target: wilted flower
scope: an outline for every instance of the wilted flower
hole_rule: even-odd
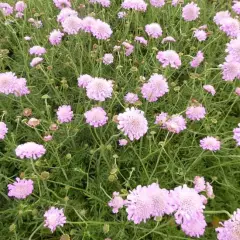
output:
[[[33,118],[29,119],[29,121],[27,123],[27,125],[31,127],[35,127],[39,125],[40,124],[40,120],[35,118]]]

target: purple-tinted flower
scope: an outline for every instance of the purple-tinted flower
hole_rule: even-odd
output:
[[[120,195],[119,192],[114,192],[113,194],[113,198],[108,202],[108,206],[112,207],[112,212],[114,213],[118,213],[119,209],[123,208],[125,201]]]
[[[60,106],[57,111],[57,117],[59,122],[62,123],[66,123],[71,122],[74,115],[70,105],[62,105],[64,106]]]
[[[56,7],[60,9],[67,8],[71,8],[71,4],[70,0],[53,0],[54,3]]]
[[[98,39],[106,40],[107,39],[111,37],[112,33],[113,33],[111,28],[110,25],[104,22],[99,19],[98,18],[93,26],[92,25],[91,31],[93,35],[94,36]]]
[[[240,2],[239,1],[235,1],[232,7],[233,11],[238,14],[240,14]]]
[[[209,182],[206,182],[206,194],[208,198],[213,199],[214,199],[215,196],[213,192],[213,188]]]
[[[182,12],[182,17],[183,17],[185,21],[192,21],[196,20],[199,16],[200,12],[200,9],[196,3],[192,2],[190,3],[189,3],[185,6],[183,7]]]
[[[126,14],[127,16],[126,12],[122,11],[120,12],[118,12],[118,18],[120,19],[125,18]]]
[[[147,32],[148,36],[152,37],[153,38],[160,38],[158,37],[162,36],[162,30],[161,26],[157,23],[152,23],[145,26],[145,31]]]
[[[27,143],[19,145],[15,150],[16,156],[22,159],[26,158],[30,159],[34,159],[35,160],[43,156],[46,152],[46,150],[43,145],[38,144],[34,142],[27,142]]]
[[[127,42],[123,42],[122,44],[125,48],[125,55],[127,56],[131,55],[134,50],[134,46]]]
[[[65,35],[59,30],[53,30],[50,34],[49,38],[49,42],[53,45],[59,45],[61,43],[62,39],[62,37]]]
[[[29,49],[29,53],[32,55],[35,55],[40,56],[46,53],[46,49],[44,47],[38,46],[34,46]]]
[[[204,191],[205,191],[206,185],[205,186],[205,181],[204,177],[196,176],[194,179],[194,188],[198,193]]]
[[[165,4],[165,0],[150,0],[150,4],[155,7],[160,8],[164,6]]]
[[[227,58],[231,59],[229,60],[240,62],[240,39],[239,35],[236,39],[232,39],[227,45],[226,52],[228,53],[228,57]]]
[[[234,128],[233,133],[233,139],[236,140],[237,144],[237,146],[240,146],[240,125],[239,123],[237,128]]]
[[[128,143],[129,142],[125,139],[120,139],[119,141],[119,145],[122,146],[126,146]]]
[[[198,52],[197,54],[190,63],[191,67],[195,68],[199,66],[203,61],[204,60],[204,56],[203,52],[199,51]]]
[[[207,38],[207,34],[204,30],[200,30],[198,29],[194,31],[194,37],[198,39],[198,41],[200,41],[201,42],[206,40]]]
[[[70,8],[63,8],[57,16],[57,21],[61,23],[65,21],[66,19],[67,18],[71,16],[73,16],[77,17],[78,15],[78,13],[74,10]]]
[[[33,67],[34,67],[43,61],[43,58],[39,57],[35,57],[35,59],[34,57],[30,63],[30,66]]]
[[[14,95],[18,97],[19,96],[23,96],[29,94],[30,92],[26,84],[27,84],[27,82],[25,78],[18,78],[15,83]]]
[[[15,7],[15,11],[23,13],[22,12],[26,9],[27,5],[24,3],[26,2],[21,1],[17,1],[19,2],[16,2]]]
[[[236,78],[239,78],[240,74],[240,63],[238,62],[232,61],[230,62],[225,62],[221,65],[220,66],[222,70],[222,78],[226,81],[232,81]]]
[[[82,30],[88,33],[91,33],[92,29],[96,22],[96,19],[92,17],[88,16],[82,19]]]
[[[201,105],[199,106],[191,106],[187,108],[186,113],[187,118],[189,118],[189,119],[194,121],[198,121],[204,118],[205,118],[206,112],[205,108]]]
[[[105,65],[109,65],[113,63],[114,59],[114,58],[113,54],[109,54],[111,53],[107,54],[104,54],[103,58],[103,62]]]
[[[165,125],[168,131],[170,132],[177,133],[177,134],[186,129],[186,120],[180,115],[173,115],[166,121]]]
[[[125,102],[128,103],[133,104],[137,102],[139,100],[138,95],[130,92],[126,94],[124,98]]]
[[[17,80],[17,76],[16,78],[15,73],[9,72],[5,72],[7,73],[0,73],[0,93],[3,93],[7,95],[13,93],[15,89],[15,83]]]
[[[144,0],[123,0],[125,1],[121,4],[122,8],[127,9],[131,9],[133,10],[145,12],[147,8],[147,5]]]
[[[208,136],[206,137],[201,140],[200,141],[200,147],[205,150],[215,151],[220,150],[221,144],[221,142],[215,138],[210,136]]]
[[[215,88],[211,85],[205,85],[204,84],[203,89],[212,94],[213,97],[216,93],[216,92]]]
[[[86,88],[89,83],[93,80],[93,77],[87,74],[83,74],[85,75],[80,75],[78,79],[78,87],[82,88]]]
[[[146,46],[147,46],[148,42],[144,37],[136,36],[134,40],[137,42],[138,42]]]
[[[21,12],[17,12],[15,15],[15,17],[20,19],[23,18],[24,14]]]
[[[168,119],[168,114],[164,112],[162,112],[156,116],[155,123],[156,124],[162,127],[162,128],[166,128],[166,123]]]
[[[108,120],[107,114],[104,110],[103,108],[99,107],[95,107],[85,113],[84,115],[86,119],[86,122],[90,125],[96,128],[99,127],[100,127],[106,124]]]
[[[224,18],[221,22],[220,30],[224,31],[227,35],[227,36],[232,37],[237,37],[237,36],[240,32],[240,24],[238,20],[230,17],[228,18]]]
[[[178,54],[173,50],[168,50],[164,51],[159,51],[157,55],[157,58],[160,63],[161,63],[164,68],[168,66],[169,65],[173,68],[174,68],[178,69],[181,65],[181,60]]]
[[[98,3],[102,6],[105,7],[109,7],[111,3],[110,0],[89,0],[90,3]]]
[[[176,7],[181,1],[182,0],[172,0],[172,6]]]
[[[67,33],[69,35],[76,35],[82,27],[82,19],[81,19],[78,17],[74,15],[72,15],[68,17],[62,22],[63,31]]]
[[[8,130],[7,126],[4,122],[0,122],[0,140],[4,139],[6,134],[7,134]]]
[[[231,17],[230,12],[228,11],[219,11],[221,12],[217,12],[213,19],[214,21],[217,25],[221,25],[221,23],[222,23],[224,19]]]
[[[0,9],[2,12],[4,16],[8,16],[12,14],[13,12],[13,7],[11,6],[7,3],[0,3]]]
[[[161,43],[164,44],[166,42],[176,42],[176,41],[172,36],[168,36],[164,38]]]

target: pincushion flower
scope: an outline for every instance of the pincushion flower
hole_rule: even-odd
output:
[[[79,32],[82,27],[82,20],[78,17],[74,15],[72,15],[68,17],[62,22],[63,31],[67,33],[69,35],[75,35]]]
[[[80,75],[78,79],[78,87],[82,88],[86,88],[89,83],[94,79],[93,77],[87,74],[83,74],[85,75]]]
[[[96,19],[92,17],[88,16],[82,19],[82,30],[88,33],[91,33],[92,29],[96,22]]]
[[[99,101],[105,101],[106,98],[111,98],[113,90],[113,84],[111,80],[107,80],[102,78],[93,78],[92,81],[90,81],[86,87],[87,95],[89,99],[91,99]]]
[[[190,63],[191,67],[195,68],[199,66],[204,60],[204,55],[202,51],[198,51],[197,55],[196,55]]]
[[[172,6],[176,7],[180,2],[183,2],[180,0],[172,0]]]
[[[232,39],[227,45],[226,51],[228,54],[228,58],[232,59],[234,61],[240,62],[240,37],[239,35],[236,39]]]
[[[63,8],[57,16],[57,21],[61,23],[65,21],[66,19],[67,18],[71,16],[73,16],[77,17],[78,15],[78,13],[74,10],[70,8]]]
[[[157,58],[160,63],[161,63],[164,68],[168,66],[169,65],[173,68],[174,68],[178,69],[181,65],[181,60],[178,54],[173,50],[168,50],[164,51],[159,51],[157,55]]]
[[[166,42],[176,42],[176,41],[172,36],[168,36],[164,38],[161,43],[164,44]]]
[[[12,184],[8,184],[8,195],[9,197],[13,197],[19,199],[24,199],[28,196],[32,194],[34,188],[33,186],[33,182],[32,180],[28,180],[24,179],[16,178],[16,181]]]
[[[131,9],[133,10],[145,12],[147,8],[147,5],[144,0],[124,0],[121,6],[123,7],[121,8],[127,9]]]
[[[16,2],[15,7],[15,11],[19,12],[23,12],[26,8],[28,6],[24,3],[26,2],[21,1],[17,1],[19,2]]]
[[[163,112],[162,112],[156,116],[155,123],[156,124],[162,127],[162,128],[166,128],[166,123],[168,119],[169,118],[167,113]]]
[[[191,106],[187,108],[186,113],[187,118],[189,118],[189,119],[194,121],[198,121],[204,118],[205,118],[206,112],[205,108],[201,105],[197,106]]]
[[[214,21],[217,25],[221,25],[221,23],[222,23],[224,19],[231,17],[231,15],[229,11],[219,11],[221,12],[217,12],[213,19]]]
[[[129,142],[125,139],[120,139],[119,141],[119,145],[122,146],[126,146],[128,143]]]
[[[53,45],[59,45],[61,43],[62,39],[62,37],[65,35],[59,30],[54,29],[50,34],[49,38],[49,42]]]
[[[43,61],[43,58],[39,57],[35,57],[35,59],[34,57],[30,63],[30,66],[33,67],[34,67],[39,64]]]
[[[211,184],[208,182],[206,182],[206,194],[208,198],[213,199],[214,199],[215,196],[213,192],[213,188]]]
[[[119,192],[114,192],[113,194],[113,198],[108,202],[108,206],[112,207],[112,212],[114,213],[118,213],[119,209],[123,208],[125,201],[120,195]]]
[[[204,30],[200,30],[198,29],[194,31],[194,37],[198,39],[198,41],[200,41],[201,42],[206,40],[207,38],[207,34]]]
[[[161,26],[157,23],[152,23],[145,26],[145,31],[147,32],[148,36],[152,37],[153,38],[160,38],[158,37],[162,36],[162,30]]]
[[[165,123],[165,125],[168,131],[170,132],[177,133],[177,134],[186,129],[186,120],[180,115],[172,115]]]
[[[14,95],[18,97],[18,96],[22,96],[26,95],[30,93],[30,91],[27,86],[27,82],[25,78],[19,78],[15,81],[14,88]]]
[[[24,14],[20,12],[17,12],[15,15],[15,17],[20,19],[23,18]]]
[[[240,146],[240,125],[239,123],[237,128],[234,128],[233,133],[233,139],[236,140],[237,144],[237,146]]]
[[[143,136],[147,133],[148,128],[148,124],[147,120],[144,116],[144,112],[133,107],[131,108],[127,108],[125,112],[124,113],[120,113],[117,118],[118,122],[118,129],[119,129],[125,134],[123,135],[127,135],[131,141],[140,139]]]
[[[205,181],[204,177],[196,176],[194,179],[194,188],[198,193],[204,191],[205,191],[206,185],[205,186]]]
[[[130,92],[128,93],[124,96],[124,99],[127,104],[128,103],[133,104],[137,102],[138,101],[139,101],[138,95]]]
[[[45,212],[44,216],[45,220],[44,222],[44,226],[47,227],[53,232],[56,230],[57,226],[63,226],[66,222],[66,218],[63,212],[63,209],[59,209],[54,207],[52,207],[47,211]]]
[[[240,32],[240,24],[238,20],[230,17],[228,18],[224,18],[221,22],[220,30],[224,31],[227,35],[227,36],[232,37],[237,37],[237,36]]]
[[[106,124],[108,120],[107,114],[104,110],[103,108],[99,107],[95,107],[85,113],[84,115],[86,119],[86,122],[92,126],[96,128],[96,127],[100,127]]]
[[[105,7],[109,7],[111,3],[110,0],[89,0],[90,3],[98,3],[102,6]]]
[[[0,140],[4,139],[6,134],[7,134],[8,130],[7,126],[4,122],[0,122]]]
[[[40,56],[46,53],[46,49],[44,47],[38,46],[34,46],[29,49],[29,53],[32,55],[35,55]]]
[[[200,141],[200,145],[202,149],[206,150],[215,151],[220,150],[221,144],[221,142],[215,138],[210,136],[208,136],[206,137],[201,140]]]
[[[106,65],[111,65],[109,64],[113,63],[114,59],[114,56],[113,55],[109,53],[110,54],[104,54],[103,59],[103,63]]]
[[[17,76],[16,78],[15,73],[9,72],[5,72],[7,73],[0,73],[0,93],[3,93],[7,95],[13,93],[15,89],[15,83],[17,80]]]
[[[211,85],[205,85],[204,84],[203,89],[212,94],[213,97],[216,93],[216,92],[215,88]]]
[[[200,12],[200,9],[196,3],[192,2],[190,3],[189,3],[185,6],[183,7],[182,12],[182,17],[183,17],[185,21],[192,21],[196,20],[199,16]]]
[[[220,66],[222,70],[222,78],[226,81],[232,81],[236,78],[239,78],[240,74],[240,63],[235,61],[230,61],[232,62],[225,62],[221,65]]]
[[[122,11],[120,12],[118,12],[118,17],[119,19],[126,18],[124,17],[128,14],[126,12]]]
[[[16,156],[22,159],[26,158],[30,159],[34,159],[35,160],[43,156],[46,152],[46,150],[43,145],[38,144],[34,142],[29,142],[22,144],[18,146],[15,150]]]
[[[148,42],[144,37],[136,36],[134,40],[137,42],[138,42],[146,46],[147,46]]]
[[[59,122],[62,123],[67,123],[72,121],[74,115],[70,105],[62,105],[64,106],[60,106],[57,111],[57,117]]]
[[[13,7],[7,3],[2,3],[1,1],[0,5],[0,9],[4,16],[8,16],[12,14],[13,12]]]
[[[123,42],[122,44],[125,48],[125,55],[128,56],[132,54],[134,50],[134,46],[131,44],[127,42]]]
[[[240,14],[240,2],[239,1],[235,1],[232,7],[233,11],[238,14]]]
[[[67,8],[71,8],[71,4],[70,0],[53,0],[54,3],[56,7],[60,9]]]
[[[95,36],[97,39],[101,40],[105,40],[111,37],[112,33],[113,33],[111,28],[110,25],[104,22],[99,19],[98,18],[93,26],[92,25],[91,31],[94,37]]]
[[[165,0],[150,0],[150,4],[155,7],[159,8],[164,6],[165,4]]]

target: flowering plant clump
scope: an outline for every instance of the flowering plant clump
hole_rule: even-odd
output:
[[[240,119],[240,0],[197,1],[193,0],[87,0],[83,1],[65,0],[28,1],[24,0],[0,2],[0,219],[0,234],[7,239],[94,239],[98,240],[107,239],[200,239],[239,240],[240,212],[240,176]]]

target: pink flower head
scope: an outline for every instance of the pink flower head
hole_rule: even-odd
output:
[[[139,100],[138,95],[130,92],[126,94],[124,98],[125,102],[128,103],[133,104],[137,102]]]
[[[221,12],[217,12],[213,19],[214,21],[217,25],[221,25],[221,23],[222,23],[224,19],[231,17],[230,12],[228,11],[219,11]]]
[[[10,197],[14,197],[18,199],[24,199],[31,194],[32,194],[34,188],[33,185],[34,184],[32,180],[27,180],[23,179],[21,180],[20,178],[16,178],[16,181],[12,184],[8,184],[8,196]]]
[[[146,222],[146,220],[150,218],[153,211],[154,205],[153,199],[152,198],[149,193],[149,189],[145,186],[143,186],[143,187],[139,185],[128,194],[127,199],[125,204],[127,213],[128,213],[128,220],[132,220],[135,224],[138,224],[142,222]]]
[[[240,217],[240,209],[237,209],[233,214],[231,218],[230,219],[225,221],[226,222],[221,223],[221,227],[216,228],[217,235],[217,239],[220,240],[237,240],[239,239],[239,235]]]
[[[191,67],[195,68],[199,66],[204,60],[204,56],[203,52],[199,51],[198,52],[197,54],[190,63]]]
[[[160,8],[164,6],[165,4],[165,0],[150,0],[150,4],[155,7]]]
[[[221,142],[215,138],[210,136],[208,136],[206,137],[201,140],[200,141],[200,147],[205,150],[215,151],[220,150],[221,144]]]
[[[114,192],[113,194],[113,198],[108,202],[108,206],[111,207],[112,207],[112,212],[114,213],[118,213],[119,209],[123,208],[125,202],[121,196],[120,196],[119,192]]]
[[[96,22],[96,19],[92,17],[88,16],[82,19],[82,30],[88,33],[91,33],[92,29]]]
[[[13,12],[13,7],[11,6],[7,3],[0,3],[0,9],[2,12],[4,16],[8,16],[12,14]]]
[[[206,186],[205,185],[205,181],[204,177],[196,176],[194,179],[194,188],[198,193],[204,191],[205,191]]]
[[[15,10],[18,12],[22,12],[26,9],[27,5],[26,6],[25,2],[21,1],[17,1],[19,2],[16,2],[15,6]]]
[[[72,121],[74,115],[70,105],[62,105],[64,106],[60,106],[57,111],[57,117],[59,122],[62,123],[67,123]]]
[[[155,124],[160,125],[162,128],[166,128],[166,123],[168,119],[168,114],[164,112],[162,112],[156,116]]]
[[[204,118],[205,118],[206,112],[205,108],[201,105],[197,106],[191,106],[187,108],[186,113],[187,118],[189,118],[189,119],[194,121],[198,121]]]
[[[207,38],[207,34],[204,30],[200,30],[198,29],[194,31],[194,37],[198,39],[198,41],[200,41],[201,42],[206,40]]]
[[[82,27],[82,20],[78,17],[74,15],[72,15],[68,17],[62,22],[63,31],[67,33],[69,35],[76,35]]]
[[[216,92],[215,88],[211,85],[205,85],[204,84],[203,89],[212,94],[213,97],[216,93]]]
[[[109,53],[110,54],[104,54],[103,58],[103,62],[105,65],[109,65],[113,63],[114,59],[114,56],[113,55]]]
[[[48,142],[52,140],[54,138],[50,135],[47,135],[43,137],[43,140],[46,142]]]
[[[70,8],[63,8],[57,16],[57,21],[61,23],[63,23],[66,19],[67,18],[71,16],[73,16],[77,17],[78,15],[78,13],[74,10]]]
[[[27,84],[27,82],[25,78],[18,78],[15,83],[14,95],[18,97],[19,96],[23,96],[29,94],[30,92],[26,84]]]
[[[233,129],[233,139],[236,140],[237,144],[237,146],[240,146],[240,124],[238,124],[238,127]]]
[[[4,139],[6,134],[7,134],[8,130],[7,126],[4,122],[0,122],[0,140]]]
[[[99,101],[105,101],[106,98],[111,98],[113,90],[113,84],[111,80],[107,80],[102,78],[93,78],[92,81],[90,81],[86,87],[87,93],[88,98],[91,99]]]
[[[98,3],[102,6],[105,7],[109,7],[111,3],[110,0],[89,0],[90,3]]]
[[[126,17],[127,13],[123,11],[119,12],[118,13],[118,18],[121,19]]]
[[[170,132],[177,133],[177,134],[186,129],[186,120],[180,115],[173,115],[166,121],[165,125],[168,131]]]
[[[147,46],[148,42],[144,37],[136,36],[135,39],[135,41],[140,43],[146,46]]]
[[[152,37],[153,38],[160,38],[158,37],[162,36],[162,30],[161,26],[157,23],[152,23],[145,26],[145,31],[147,32],[148,36]]]
[[[119,145],[122,146],[126,146],[128,143],[129,142],[125,139],[120,139],[119,141]]]
[[[131,9],[133,10],[145,12],[147,8],[147,5],[144,0],[124,0],[124,1],[121,6],[123,7],[121,8],[127,9]]]
[[[208,198],[213,199],[214,199],[215,196],[213,192],[213,188],[211,184],[208,182],[206,182],[206,194]]]
[[[35,55],[40,56],[46,53],[46,49],[44,47],[38,46],[33,46],[33,47],[29,49],[29,53],[32,55]]]
[[[235,1],[234,6],[233,4],[232,8],[235,13],[240,14],[240,2],[239,1]]]
[[[240,96],[240,87],[238,87],[235,89],[235,93],[239,96]]]
[[[161,43],[164,44],[166,42],[176,42],[176,41],[172,36],[168,36],[164,38]]]
[[[9,72],[5,72],[7,73],[0,73],[0,93],[3,93],[7,95],[13,93],[15,89],[15,84],[17,80],[17,76],[16,78],[15,73]]]
[[[25,35],[24,40],[29,41],[31,40],[31,37],[30,36],[26,36]]]
[[[227,45],[226,51],[228,54],[228,58],[231,58],[229,59],[235,61],[240,62],[240,37],[239,35],[236,39],[232,39]]]
[[[94,36],[98,39],[106,40],[107,39],[111,37],[112,33],[113,33],[111,28],[110,25],[104,22],[99,19],[98,18],[93,26],[92,25],[91,31],[93,35]]]
[[[107,114],[104,110],[103,108],[99,107],[95,107],[85,113],[84,115],[86,119],[86,122],[95,128],[100,127],[106,124],[108,120]]]
[[[183,17],[185,21],[192,21],[196,20],[199,16],[200,12],[200,9],[196,3],[192,2],[190,3],[189,3],[185,6],[183,7],[182,12],[182,17]]]
[[[93,77],[87,74],[83,74],[85,75],[80,75],[78,79],[78,87],[82,88],[86,88],[89,83],[93,80]]]
[[[161,97],[166,94],[169,90],[167,81],[164,77],[163,75],[155,74],[153,74],[150,78],[148,83],[143,84],[143,86],[141,89],[142,94],[144,98],[148,100],[149,102],[153,102],[157,101],[159,97]]]
[[[34,142],[27,142],[27,143],[19,145],[15,150],[16,156],[22,159],[26,158],[30,159],[34,159],[35,160],[43,156],[46,152],[46,150],[43,145],[37,144]]]
[[[181,65],[181,60],[178,54],[173,50],[168,50],[164,51],[159,51],[157,55],[157,58],[160,63],[161,63],[164,68],[168,66],[169,65],[173,68],[174,68],[178,69]]]
[[[63,226],[66,222],[66,218],[63,212],[63,209],[59,209],[54,207],[52,207],[47,211],[45,212],[44,216],[45,220],[44,222],[44,226],[47,227],[53,232],[56,230],[57,226]]]
[[[71,4],[70,0],[53,0],[54,3],[56,7],[60,9],[67,8],[71,8]]]
[[[23,18],[24,14],[21,12],[17,12],[15,15],[16,18],[21,18],[19,19]]]
[[[172,6],[176,7],[180,2],[182,0],[172,0]]]
[[[35,57],[35,59],[34,57],[30,63],[30,66],[33,67],[34,67],[39,64],[43,61],[43,58],[39,57]]]
[[[134,50],[134,46],[127,42],[123,42],[122,44],[125,48],[125,55],[127,56],[131,55]]]
[[[222,78],[226,81],[233,81],[234,79],[239,77],[240,73],[240,63],[238,62],[232,61],[230,62],[225,62],[221,65],[220,66],[222,70]]]
[[[118,122],[118,129],[119,129],[125,134],[123,135],[127,135],[132,142],[134,139],[138,140],[147,133],[148,128],[148,124],[147,120],[144,116],[144,112],[133,107],[131,108],[127,108],[125,112],[124,113],[120,113],[117,118]]]
[[[237,36],[240,32],[240,24],[238,20],[230,17],[228,18],[224,18],[221,22],[220,30],[224,31],[227,35],[227,36],[232,37],[237,37]]]
[[[59,30],[53,30],[50,34],[49,38],[49,42],[53,45],[59,45],[61,43],[62,39],[62,37],[65,35]]]

